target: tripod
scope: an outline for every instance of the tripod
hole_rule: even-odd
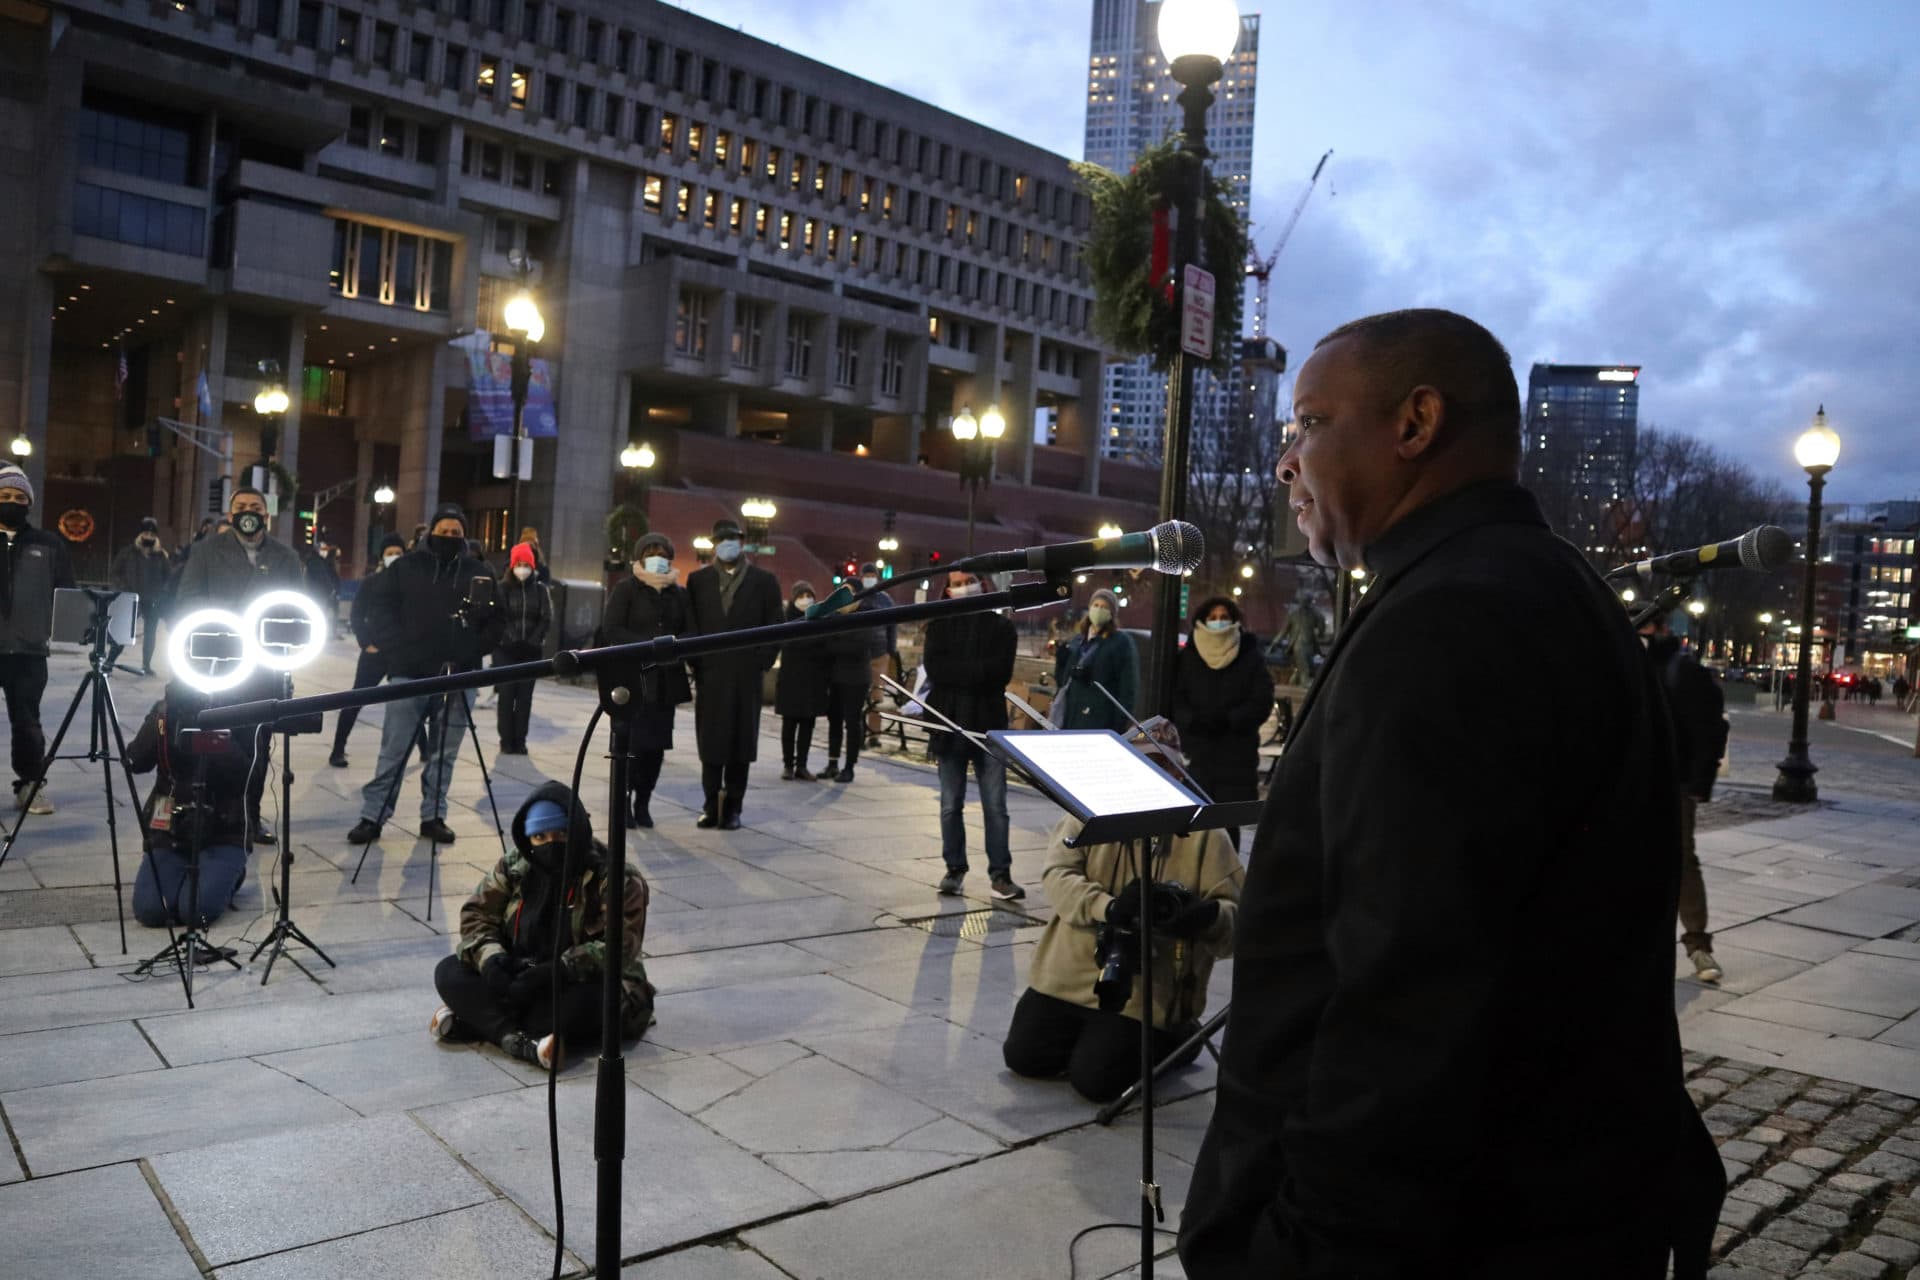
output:
[[[162,902],[163,915],[170,941],[168,946],[134,968],[135,975],[148,975],[163,964],[178,968],[189,1008],[194,1008],[193,975],[196,967],[204,961],[221,960],[237,970],[241,968],[231,949],[213,946],[202,931],[200,905],[200,865],[207,825],[212,819],[207,802],[206,757],[196,734],[190,741],[195,741],[195,774],[192,786],[193,802],[193,828],[188,842],[189,856],[185,895],[190,906],[185,933],[174,934],[173,922],[179,906],[179,897],[172,903]]]
[[[290,873],[293,860],[291,837],[291,786],[294,779],[291,761],[291,741],[294,731],[292,721],[281,721],[281,779],[279,884],[275,893],[278,915],[272,930],[257,946],[249,960],[257,960],[263,951],[271,950],[260,985],[266,985],[275,962],[285,951],[290,941],[303,945],[317,955],[331,967],[337,967],[321,948],[290,919]],[[282,696],[291,696],[291,681],[283,682]],[[259,726],[257,733],[267,732],[267,726]]]
[[[421,716],[412,733],[407,750],[383,803],[382,815],[391,815],[396,809],[400,786],[405,776],[407,759],[411,757],[416,745],[420,746],[423,765],[423,781],[429,781],[434,766],[428,757],[429,752],[437,753],[448,729],[450,697],[460,697],[466,713],[467,727],[494,818],[503,859],[507,852],[504,830],[484,756],[473,720],[471,703],[467,702],[465,690],[454,690],[433,695],[423,706]],[[426,919],[431,922],[437,874],[438,843],[434,842],[430,850]],[[364,846],[350,882],[356,884],[371,844]],[[425,743],[421,743],[421,731],[436,715],[437,703],[438,729],[429,735]],[[454,674],[449,663],[442,674]],[[436,803],[440,798],[436,791]]]
[[[113,663],[110,647],[108,612],[117,592],[87,592],[93,604],[93,617],[83,642],[90,644],[89,669],[73,696],[41,766],[39,775],[31,782],[15,824],[0,845],[0,865],[4,865],[54,762],[65,758],[101,764],[114,873],[116,905],[123,956],[127,946],[112,764],[119,763],[131,802],[138,806],[138,791],[128,766],[126,747],[109,678]],[[84,697],[90,698],[89,745],[86,755],[60,756],[60,748]]]

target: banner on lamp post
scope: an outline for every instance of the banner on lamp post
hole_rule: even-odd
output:
[[[471,347],[466,352],[469,369],[468,400],[467,410],[469,439],[476,440],[513,435],[512,358],[509,354]],[[535,357],[530,362],[530,378],[521,422],[529,438],[552,438],[557,436],[557,419],[550,366],[546,360]]]

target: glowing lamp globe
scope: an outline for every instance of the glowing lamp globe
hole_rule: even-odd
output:
[[[1804,469],[1816,474],[1824,473],[1835,465],[1840,451],[1840,437],[1828,424],[1822,405],[1812,424],[1797,440],[1794,449],[1796,460]]]
[[[1199,57],[1223,64],[1233,52],[1240,33],[1240,14],[1234,0],[1161,0],[1157,22],[1157,36],[1163,55],[1170,64],[1189,57]]]
[[[1006,428],[1006,420],[997,406],[990,406],[980,417],[978,425],[981,436],[988,440],[997,440],[1003,436]]]
[[[969,407],[964,407],[958,415],[953,418],[951,427],[955,440],[970,441],[978,437],[979,425]]]
[[[538,307],[530,293],[523,291],[508,300],[503,313],[503,321],[510,332],[522,335],[530,342],[537,343],[544,338],[544,320]]]

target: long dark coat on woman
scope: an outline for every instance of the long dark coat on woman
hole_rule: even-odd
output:
[[[830,706],[829,689],[829,657],[825,638],[817,640],[790,642],[782,647],[776,683],[775,710],[783,718],[800,720],[817,719],[828,714]],[[792,621],[804,617],[805,613],[789,604],[785,619]]]
[[[695,722],[700,762],[713,765],[757,760],[762,675],[772,664],[778,649],[772,645],[706,656],[690,663],[697,686]],[[730,610],[722,607],[720,571],[709,564],[690,575],[687,584],[694,634],[707,635],[780,623],[785,602],[774,574],[749,564],[737,571],[746,576],[738,586]]]
[[[600,631],[605,644],[624,644],[650,640],[662,635],[684,635],[689,632],[691,613],[687,591],[675,583],[660,591],[628,574],[615,584],[608,598]],[[640,750],[671,750],[674,708],[692,699],[691,689],[684,667],[677,662],[646,669],[629,687],[638,689],[640,705],[634,717],[634,747]]]
[[[1175,664],[1172,714],[1191,773],[1216,803],[1258,799],[1259,733],[1275,702],[1273,681],[1263,655],[1252,633],[1243,630],[1235,658],[1220,670],[1211,669],[1191,642],[1179,651]]]

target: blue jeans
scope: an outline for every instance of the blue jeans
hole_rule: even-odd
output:
[[[191,884],[188,852],[169,848],[155,848],[140,864],[132,894],[134,916],[141,925],[155,929],[165,924],[170,911],[173,924],[188,925],[188,913],[182,909]],[[211,845],[200,852],[197,914],[194,923],[204,927],[214,922],[228,909],[245,877],[246,853],[235,845]]]
[[[422,773],[420,820],[444,819],[448,810],[448,791],[455,761],[467,731],[469,712],[466,691],[455,691],[445,695],[445,733],[440,733],[439,708],[431,697],[408,698],[386,704],[377,768],[362,792],[361,819],[382,826],[397,805],[398,781],[408,756],[430,712],[425,766]]]
[[[940,758],[940,811],[943,857],[949,871],[963,873],[968,870],[966,833],[963,812],[966,795],[967,769],[971,762],[978,785],[985,824],[985,836],[989,873],[993,878],[1010,877],[1009,821],[1006,803],[1006,775],[1004,762],[977,746],[954,742]]]

